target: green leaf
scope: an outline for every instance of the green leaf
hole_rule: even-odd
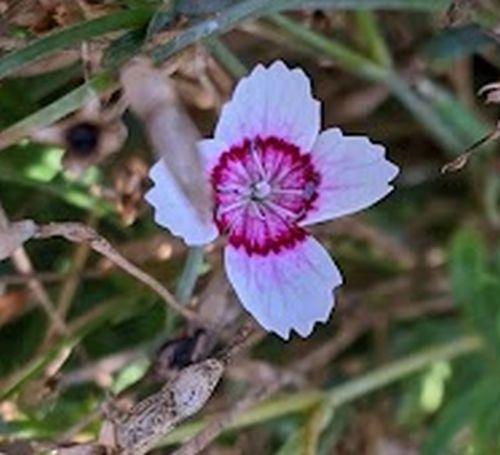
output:
[[[19,50],[10,53],[0,59],[0,77],[3,77],[14,72],[22,66],[37,60],[54,52],[79,43],[84,40],[93,38],[116,30],[139,27],[145,24],[153,12],[150,8],[137,8],[135,9],[121,11],[87,21],[78,23],[69,27],[54,32],[31,43]]]
[[[146,35],[143,27],[126,32],[112,42],[106,49],[103,56],[103,66],[107,68],[117,68],[135,55],[139,53],[144,42]]]
[[[175,0],[173,5],[164,5],[157,10],[152,17],[147,27],[146,34],[146,39],[148,40],[156,34],[161,31],[173,20],[175,16],[175,12],[171,11],[175,6]]]
[[[396,9],[420,11],[433,11],[444,10],[450,6],[452,0],[305,0],[300,3],[304,9],[332,8],[333,7],[345,9],[380,9],[387,10]],[[279,1],[274,3],[284,3],[284,0]]]
[[[395,73],[386,78],[387,87],[397,99],[408,109],[427,131],[431,133],[434,137],[451,156],[455,156],[461,153],[469,146],[488,133],[488,126],[450,93],[429,79],[423,79],[417,82],[416,88],[412,86]]]
[[[462,231],[454,238],[451,257],[451,269],[452,291],[457,302],[462,308],[468,320],[475,329],[487,342],[488,346],[498,360],[500,357],[500,335],[498,331],[497,323],[500,312],[498,305],[498,297],[500,293],[500,278],[490,273],[487,267],[485,248],[479,237],[475,233],[468,231]]]
[[[159,64],[181,49],[213,34],[219,34],[229,30],[237,24],[245,20],[261,17],[266,14],[289,10],[309,8],[310,9],[322,8],[329,9],[404,9],[427,10],[431,11],[447,8],[451,2],[450,0],[329,0],[315,1],[293,0],[242,0],[218,12],[218,14],[210,17],[191,26],[167,43],[156,47],[152,52],[153,59]]]
[[[450,132],[454,135],[459,146],[450,151],[455,155],[463,152],[465,148],[475,143],[480,139],[486,136],[490,131],[489,125],[477,116],[452,94],[441,86],[429,80],[426,80],[418,87],[421,94],[432,107],[441,119],[443,123],[447,125]]]
[[[105,202],[90,194],[88,187],[95,182],[95,178],[87,183],[66,180],[62,175],[61,158],[64,151],[58,148],[29,144],[21,145],[0,153],[0,181],[15,183],[22,186],[31,187],[37,190],[64,200],[68,203],[82,209],[91,209],[96,215],[102,215],[111,211],[111,207]]]
[[[109,72],[102,72],[94,77],[88,82],[75,89],[47,106],[28,116],[6,129],[0,132],[0,150],[13,144],[25,137],[29,132],[52,124],[81,107],[98,92],[110,89],[116,82]]]
[[[492,393],[499,388],[497,386],[497,381],[488,378],[472,386],[461,395],[457,395],[445,408],[437,420],[432,426],[429,434],[422,448],[422,455],[443,455],[450,452],[447,450],[454,436],[462,429],[473,421],[481,410],[485,403],[491,403]]]
[[[452,288],[455,299],[460,304],[466,305],[476,297],[479,284],[486,272],[486,253],[485,248],[478,234],[472,231],[464,230],[457,233],[452,242],[452,248],[450,261],[451,265],[451,272]]]
[[[459,27],[449,28],[431,38],[424,46],[422,50],[425,55],[434,60],[445,61],[449,61],[454,60],[468,56],[479,51],[487,45],[491,45],[495,43],[494,39],[487,34],[479,27],[475,25],[467,25]]]

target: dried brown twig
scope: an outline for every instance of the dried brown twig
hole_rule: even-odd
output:
[[[21,275],[32,275],[34,271],[30,259],[22,245],[27,240],[33,235],[36,229],[34,223],[29,220],[21,221],[12,226],[1,204],[0,205],[0,233],[4,233],[12,227],[18,228],[21,232],[16,235],[12,231],[7,243],[13,243],[17,249],[8,252],[11,256],[14,266]],[[58,333],[67,335],[69,332],[64,322],[55,310],[55,306],[46,290],[38,279],[34,278],[27,281],[29,288],[49,318],[53,326]]]
[[[206,321],[201,319],[198,314],[177,302],[174,296],[159,282],[154,278],[140,269],[127,259],[120,254],[107,240],[101,236],[93,229],[81,223],[69,222],[64,223],[53,223],[38,226],[33,238],[44,239],[59,236],[63,237],[72,242],[88,244],[90,248],[106,257],[119,267],[152,289],[166,302],[168,306],[187,319],[198,323],[203,326],[210,324]]]
[[[445,164],[441,169],[441,173],[454,172],[461,170],[467,164],[470,157],[475,153],[484,145],[496,139],[500,138],[500,122],[497,122],[496,127],[489,133],[485,136],[481,138],[469,147],[455,159]],[[485,95],[486,97],[485,103],[489,104],[493,103],[496,104],[500,103],[500,82],[496,82],[485,85],[481,88],[478,93],[479,96]],[[498,36],[494,35],[496,38],[498,41]]]
[[[458,157],[442,166],[441,173],[444,174],[450,172],[455,172],[460,170],[465,167],[469,160],[471,156],[477,152],[482,146],[496,139],[500,138],[500,122],[498,122],[496,128],[485,136],[480,139],[473,144],[462,153]]]

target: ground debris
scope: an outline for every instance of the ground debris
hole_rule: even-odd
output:
[[[166,383],[159,392],[149,396],[125,413],[116,410],[109,402],[104,411],[107,418],[102,427],[99,443],[117,448],[122,454],[141,455],[152,449],[161,439],[179,423],[199,411],[205,404],[212,394],[222,375],[224,367],[221,361],[212,358],[192,365],[180,370],[178,374]]]
[[[22,221],[16,222],[6,226],[0,225],[0,260],[6,259],[8,257],[25,242],[34,235],[36,228],[35,223],[30,220],[26,220]]]

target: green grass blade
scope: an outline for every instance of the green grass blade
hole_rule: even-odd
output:
[[[446,8],[452,2],[448,0],[331,0],[313,1],[293,0],[243,0],[226,9],[218,14],[200,22],[190,27],[169,42],[158,46],[152,52],[152,57],[158,63],[162,62],[181,49],[191,44],[214,34],[219,34],[225,32],[244,20],[259,17],[266,14],[290,10],[309,8],[342,9],[393,9],[398,8],[403,9],[438,10]]]
[[[38,59],[59,50],[78,43],[83,40],[90,39],[103,34],[122,29],[135,28],[146,24],[152,13],[151,8],[142,8],[122,11],[110,14],[61,29],[39,39],[34,41],[21,49],[10,53],[0,59],[0,78],[12,73],[21,67]]]
[[[112,87],[115,82],[109,73],[103,72],[86,83],[45,107],[8,128],[0,132],[0,150],[13,144],[24,137],[31,131],[35,129],[50,125],[84,105],[94,94]]]
[[[302,8],[307,9],[325,8],[354,9],[361,9],[372,10],[376,9],[393,10],[401,9],[402,10],[425,11],[438,11],[448,8],[451,4],[451,0],[306,0],[301,2]],[[278,3],[285,3],[283,2],[275,2]],[[300,3],[297,1],[294,3]]]

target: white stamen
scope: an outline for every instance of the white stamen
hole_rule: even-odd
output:
[[[260,156],[258,150],[257,145],[254,140],[250,144],[250,152],[252,156],[255,165],[256,165],[260,178],[263,180],[267,178],[267,174],[265,170]]]
[[[287,217],[289,221],[290,219],[293,220],[297,219],[300,215],[300,214],[294,212],[284,207],[269,200],[265,200],[265,205],[279,215],[283,217]]]
[[[252,196],[257,199],[262,200],[266,198],[271,192],[271,188],[270,184],[266,181],[265,180],[261,180],[253,185],[253,191]]]
[[[259,219],[264,220],[266,219],[265,212],[264,214],[263,208],[260,203],[253,201],[251,201],[251,206],[255,213]]]
[[[292,195],[303,196],[304,194],[304,190],[302,189],[296,189],[288,188],[290,189],[284,188],[273,188],[272,191],[273,194],[284,195]]]
[[[248,203],[248,201],[244,199],[241,200],[225,206],[219,206],[217,210],[217,217],[219,217],[229,212],[237,209],[242,207]]]

